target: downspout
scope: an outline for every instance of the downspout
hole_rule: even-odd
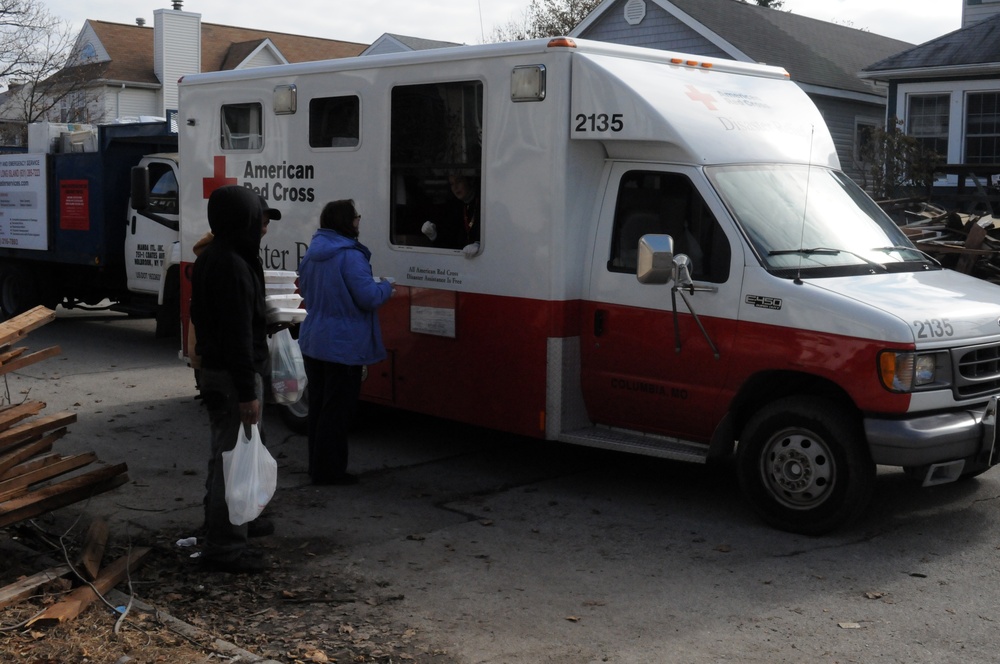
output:
[[[116,94],[116,123],[121,123],[120,100],[120,96],[125,89],[125,84],[122,82],[120,90]]]

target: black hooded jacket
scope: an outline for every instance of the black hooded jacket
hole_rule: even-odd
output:
[[[191,316],[197,336],[196,352],[200,355],[202,368],[224,370],[230,372],[241,403],[256,399],[254,374],[265,371],[268,355],[266,328],[263,270],[258,256],[260,243],[263,212],[258,195],[246,187],[231,185],[216,189],[210,196],[207,210],[209,225],[215,238],[195,260],[192,275]]]

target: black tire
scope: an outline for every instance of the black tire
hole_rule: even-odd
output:
[[[32,274],[24,268],[17,266],[10,265],[0,268],[0,315],[4,321],[42,304],[42,299],[40,295],[39,284],[32,278]]]
[[[781,530],[810,535],[821,535],[842,526],[860,514],[870,502],[875,486],[876,468],[867,449],[859,419],[846,409],[829,400],[816,397],[787,397],[766,406],[750,420],[741,435],[737,460],[740,486],[756,510],[767,523]]]
[[[308,422],[308,386],[304,389],[299,401],[293,404],[278,404],[279,412],[282,420],[290,430],[299,434],[306,434]]]

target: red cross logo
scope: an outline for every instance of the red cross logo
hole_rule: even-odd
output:
[[[227,185],[232,185],[237,183],[237,178],[228,178],[225,176],[226,166],[226,160],[225,156],[216,156],[214,159],[214,168],[213,176],[209,178],[203,178],[203,198],[208,199],[213,191],[218,188]]]
[[[695,101],[699,101],[705,104],[708,109],[712,111],[718,110],[715,105],[716,99],[710,94],[701,92],[692,85],[688,85],[687,88],[688,92],[686,93],[688,97]]]

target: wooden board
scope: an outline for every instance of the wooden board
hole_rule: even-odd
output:
[[[125,579],[128,574],[136,569],[144,557],[150,552],[150,548],[144,547],[132,550],[129,555],[120,558],[102,570],[93,583],[93,588],[89,585],[79,587],[59,602],[50,606],[41,613],[30,620],[25,626],[39,624],[43,626],[61,623],[75,618],[100,596],[105,594]]]
[[[36,484],[73,471],[95,462],[98,458],[94,452],[89,452],[60,459],[57,461],[0,482],[0,503],[27,492],[32,484]]]
[[[64,427],[76,421],[77,417],[75,413],[63,412],[38,418],[11,428],[0,433],[0,454],[18,446],[24,442],[53,429]],[[5,469],[0,468],[0,472],[6,472]]]
[[[0,504],[0,528],[88,498],[94,495],[108,491],[128,482],[127,464],[122,463],[112,466],[108,466],[80,475],[72,476],[56,484],[52,484]]]
[[[0,346],[7,345],[25,336],[31,331],[48,323],[55,319],[55,311],[42,306],[38,306],[0,324]]]

